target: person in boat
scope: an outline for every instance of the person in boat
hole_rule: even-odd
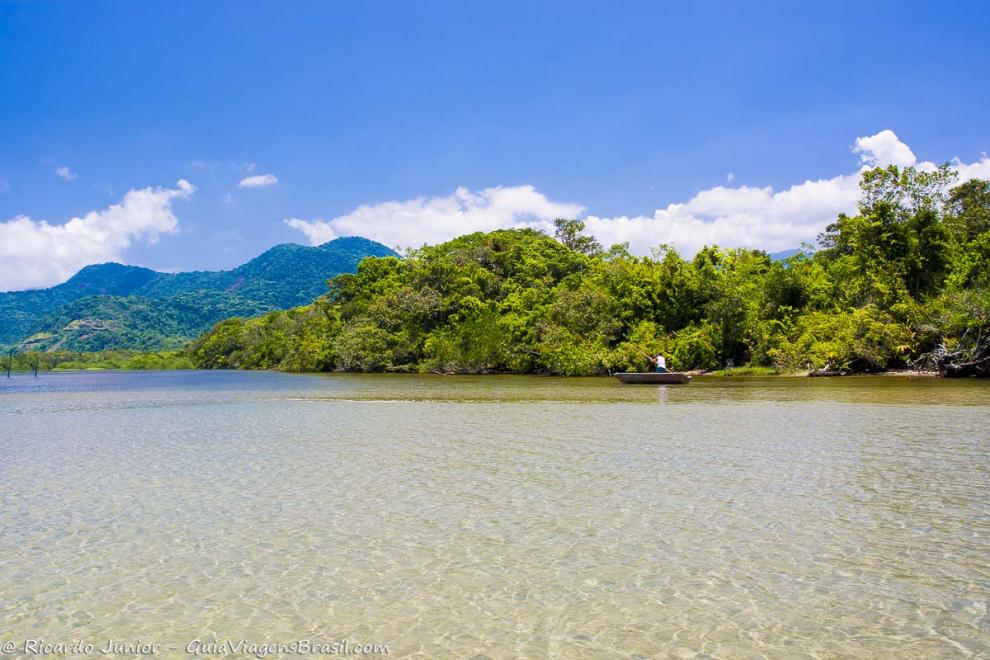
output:
[[[663,355],[659,354],[655,358],[651,358],[651,362],[655,365],[656,373],[669,373],[667,368],[665,359]]]

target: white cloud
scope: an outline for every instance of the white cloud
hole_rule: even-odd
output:
[[[478,231],[490,231],[502,228],[534,226],[544,229],[550,228],[552,220],[557,217],[575,217],[585,209],[577,204],[552,202],[531,186],[489,188],[475,193],[460,187],[452,195],[441,197],[420,197],[410,200],[360,206],[349,214],[332,219],[307,221],[294,218],[285,221],[289,226],[302,231],[314,246],[340,236],[360,235],[389,245],[414,246],[441,242],[462,234]]]
[[[753,247],[775,252],[812,241],[840,212],[855,213],[860,196],[859,182],[861,169],[829,178],[805,181],[776,192],[772,187],[718,186],[700,192],[685,202],[669,204],[650,215],[608,217],[584,216],[587,227],[605,246],[628,241],[634,254],[648,254],[651,247],[664,243],[672,244],[686,256],[691,256],[703,246],[716,244],[723,247]],[[420,245],[440,242],[468,232],[527,226],[551,232],[553,217],[579,217],[583,210],[580,204],[552,201],[529,185],[471,192],[461,187],[453,195],[364,205],[343,216],[327,220],[287,219],[286,224],[304,233],[312,244],[320,244],[337,236],[360,235],[391,245]],[[885,130],[856,140],[852,150],[860,156],[862,167],[893,164],[933,170],[934,162],[920,161],[893,131]],[[990,160],[985,154],[975,163],[952,162],[961,179],[990,178]]]
[[[914,166],[917,162],[917,158],[910,148],[900,140],[892,130],[885,129],[872,136],[856,138],[852,151],[859,154],[862,163],[867,166],[872,167],[894,165],[901,167]]]
[[[242,188],[252,188],[269,186],[278,183],[278,178],[274,175],[269,173],[267,174],[262,174],[249,176],[242,179],[241,180],[238,185]]]
[[[308,221],[295,218],[284,219],[285,224],[302,232],[307,238],[311,245],[319,245],[325,243],[338,237],[336,232],[329,222],[321,220]]]
[[[957,158],[952,159],[950,162],[951,167],[959,172],[959,181],[961,182],[973,179],[977,179],[990,180],[990,158],[985,152],[977,162],[967,164],[962,162]]]
[[[821,231],[841,213],[855,213],[860,199],[860,170],[830,178],[806,181],[775,192],[772,187],[716,187],[699,193],[686,202],[656,210],[652,216],[608,218],[588,217],[586,221],[589,230],[605,244],[628,241],[635,253],[646,254],[649,248],[660,243],[672,244],[685,255],[690,256],[703,246],[716,244],[723,247],[748,247],[774,251],[796,247],[803,242],[813,242]],[[937,165],[928,161],[919,161],[911,149],[889,129],[876,134],[856,139],[852,151],[859,154],[863,168],[888,165],[911,166],[926,170],[934,169]],[[954,167],[960,171],[960,180],[990,177],[990,160],[984,155],[978,162],[967,164],[955,160]]]
[[[716,244],[723,247],[754,247],[774,251],[795,247],[804,241],[810,241],[841,212],[853,212],[859,199],[858,173],[815,181],[806,181],[776,193],[770,186],[762,188],[743,186],[733,188],[720,186],[700,192],[688,201],[656,210],[652,216],[605,218],[590,216],[585,219],[589,231],[605,244],[629,242],[632,250],[640,254],[647,254],[650,247],[663,243],[671,244],[688,257],[704,246]]]
[[[727,183],[731,183],[735,181],[735,177],[734,173],[730,172],[726,175],[726,181]]]
[[[0,223],[0,291],[50,286],[65,280],[86,265],[108,261],[120,260],[123,251],[135,241],[144,240],[153,244],[160,235],[177,232],[178,221],[171,209],[172,200],[189,198],[196,188],[186,180],[179,180],[175,189],[148,188],[126,192],[120,203],[74,218],[60,225],[53,225],[44,220],[36,221],[22,215]]]
[[[60,165],[53,170],[53,172],[55,175],[67,181],[72,181],[79,177],[77,174],[71,171],[71,170],[68,166]]]

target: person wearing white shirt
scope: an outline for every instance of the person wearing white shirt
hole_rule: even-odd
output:
[[[657,373],[667,373],[666,362],[664,356],[659,354],[651,361],[655,364]]]

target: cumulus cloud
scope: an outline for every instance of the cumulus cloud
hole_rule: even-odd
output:
[[[891,130],[884,130],[874,135],[856,138],[852,151],[860,156],[861,169],[827,179],[807,180],[779,191],[769,187],[717,187],[702,191],[687,201],[656,210],[652,216],[605,218],[590,216],[585,219],[589,230],[605,244],[628,241],[634,253],[646,254],[651,246],[666,242],[690,257],[703,246],[716,244],[723,247],[746,247],[777,251],[795,247],[804,242],[813,242],[821,231],[841,213],[855,213],[860,199],[859,181],[862,168],[891,165],[912,166],[925,170],[935,169],[936,164],[929,161],[919,161],[910,148]],[[952,162],[960,173],[960,180],[990,177],[990,160],[984,155],[975,163]]]
[[[312,244],[316,245],[340,236],[360,235],[389,245],[416,246],[444,241],[456,236],[477,231],[490,231],[502,228],[536,226],[545,229],[551,227],[552,220],[557,217],[575,217],[585,210],[579,204],[553,202],[530,186],[490,188],[475,192],[459,187],[452,195],[437,197],[420,197],[410,200],[360,206],[350,213],[333,219],[308,221],[294,218],[284,221],[291,227],[303,232]]]
[[[866,166],[873,167],[893,165],[900,167],[914,166],[917,162],[917,158],[910,148],[900,140],[892,130],[886,129],[874,135],[865,137],[859,137],[855,141],[852,151],[859,154],[862,163]]]
[[[686,201],[659,208],[651,215],[601,217],[591,214],[583,217],[587,227],[604,245],[628,242],[633,253],[649,254],[650,248],[667,242],[689,257],[706,245],[757,248],[775,252],[812,241],[840,213],[855,213],[860,196],[860,169],[829,178],[808,180],[778,191],[770,187],[718,186],[702,191]],[[583,206],[573,203],[552,201],[531,186],[489,188],[476,193],[460,188],[453,195],[364,205],[338,218],[309,220],[290,218],[285,223],[304,233],[312,245],[322,243],[337,236],[362,235],[384,243],[416,246],[444,241],[464,233],[525,226],[551,231],[553,217],[581,217]],[[876,134],[856,139],[852,148],[860,158],[862,168],[894,164],[934,170],[935,163],[919,160],[891,129]],[[951,162],[960,173],[960,179],[990,178],[990,161],[985,154],[975,163]],[[733,183],[735,177],[727,177],[727,184]]]
[[[977,179],[990,180],[990,157],[984,153],[979,160],[972,163],[965,163],[956,158],[950,160],[950,166],[959,172],[959,180],[962,182],[972,179]]]
[[[239,187],[244,188],[249,188],[266,187],[278,183],[278,179],[274,174],[267,173],[263,174],[249,176],[240,180]]]
[[[588,229],[605,244],[628,242],[635,253],[646,254],[651,247],[662,243],[671,244],[686,255],[692,255],[705,245],[718,245],[724,247],[751,247],[774,251],[790,248],[814,239],[821,230],[841,212],[853,212],[859,199],[858,173],[823,180],[807,181],[778,192],[769,186],[761,188],[745,186],[733,187],[718,186],[701,192],[686,202],[671,204],[650,216],[618,217],[606,218],[590,216],[585,219]]]
[[[77,174],[71,171],[71,170],[68,166],[60,165],[53,170],[54,174],[60,178],[67,181],[72,181],[79,177]]]
[[[178,221],[171,209],[172,200],[189,198],[196,188],[186,180],[179,180],[175,188],[146,188],[127,192],[120,203],[70,219],[63,224],[55,225],[21,216],[0,223],[0,291],[4,291],[49,286],[65,280],[86,265],[121,259],[122,252],[135,241],[144,240],[152,244],[163,234],[176,233]]]
[[[315,220],[311,221],[295,218],[284,219],[284,221],[287,225],[302,232],[307,238],[310,244],[315,246],[325,243],[338,237],[337,233],[328,221],[320,220]]]

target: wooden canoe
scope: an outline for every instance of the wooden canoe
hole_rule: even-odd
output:
[[[617,373],[613,375],[621,382],[627,384],[684,384],[690,382],[690,377],[682,373],[666,372],[668,373],[642,372],[637,373]]]

